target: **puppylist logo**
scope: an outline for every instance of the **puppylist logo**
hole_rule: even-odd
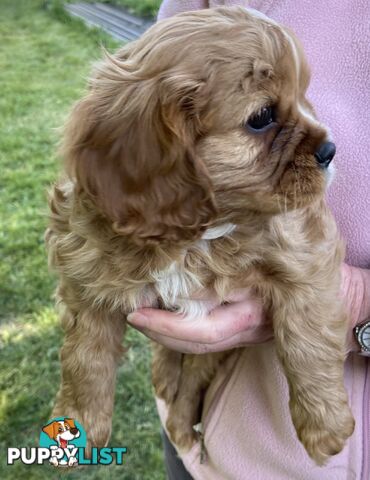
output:
[[[86,452],[87,439],[85,431],[80,423],[71,418],[65,417],[57,417],[42,427],[40,435],[40,447],[23,447],[19,448],[13,447],[8,448],[7,457],[7,464],[12,465],[17,461],[26,464],[42,464],[46,461],[55,466],[60,467],[70,467],[90,465],[108,465],[112,464],[114,460],[117,465],[123,465],[123,455],[127,453],[127,447],[98,448],[92,447],[89,457]]]

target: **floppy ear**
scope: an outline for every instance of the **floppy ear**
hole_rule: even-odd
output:
[[[73,419],[65,418],[64,421],[66,423],[71,427],[69,428],[76,428],[75,423]]]
[[[262,81],[272,77],[273,75],[273,67],[268,63],[262,60],[257,58],[254,62],[253,65],[253,76],[256,81]]]
[[[203,83],[178,72],[160,76],[137,74],[122,61],[110,57],[100,69],[87,96],[77,104],[67,125],[64,147],[68,173],[77,179],[78,186],[92,199],[101,213],[111,221],[116,232],[131,237],[136,244],[144,244],[168,241],[191,240],[199,237],[215,214],[215,208],[211,183],[205,167],[194,151],[194,144],[200,132],[199,111],[201,104],[201,91]]]
[[[58,423],[54,421],[47,425],[42,428],[42,431],[48,435],[50,439],[55,439],[55,425]]]

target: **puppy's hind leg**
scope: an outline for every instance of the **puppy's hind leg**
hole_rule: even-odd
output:
[[[86,430],[89,446],[104,447],[110,439],[115,386],[116,369],[123,350],[121,343],[125,324],[123,315],[112,315],[107,312],[90,309],[73,312],[67,308],[61,318],[65,334],[64,344],[61,351],[62,379],[55,406],[52,414],[54,418],[58,416],[67,416],[78,420]]]
[[[221,352],[219,353],[214,353],[194,355],[183,355],[182,369],[180,383],[176,397],[169,407],[168,417],[166,427],[171,439],[180,450],[186,451],[190,449],[197,439],[197,435],[193,428],[193,426],[201,421],[201,410],[203,397],[220,364],[231,352]]]
[[[152,382],[155,390],[156,396],[164,400],[169,405],[174,401],[178,391],[180,383],[182,368],[182,364],[183,354],[169,349],[152,341]]]

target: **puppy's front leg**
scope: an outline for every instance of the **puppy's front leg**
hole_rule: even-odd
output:
[[[115,386],[116,368],[123,350],[121,343],[125,325],[123,315],[112,315],[107,312],[90,309],[83,310],[73,313],[67,308],[61,318],[65,334],[64,344],[61,351],[62,375],[62,382],[57,397],[52,417],[67,416],[78,420],[86,430],[88,439],[88,446],[104,447],[110,439]]]
[[[322,300],[326,294],[318,295],[302,295],[302,291],[297,290],[276,309],[273,316],[277,350],[287,376],[290,392],[290,408],[293,422],[299,438],[310,456],[319,465],[324,464],[328,457],[341,451],[347,438],[353,433],[354,421],[348,403],[347,394],[344,387],[343,372],[346,350],[347,318],[335,295],[332,296],[333,302]],[[306,302],[310,297],[311,303]]]

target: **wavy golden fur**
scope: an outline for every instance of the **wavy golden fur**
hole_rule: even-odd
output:
[[[215,291],[220,304],[235,287],[252,287],[273,321],[276,346],[289,383],[291,415],[299,437],[311,457],[320,464],[343,447],[354,426],[343,383],[347,319],[338,296],[343,251],[334,221],[323,200],[328,173],[315,159],[314,152],[327,138],[327,130],[319,123],[305,95],[310,75],[300,44],[292,32],[243,8],[221,8],[182,14],[156,24],[136,42],[126,45],[95,68],[86,97],[75,105],[66,127],[63,150],[66,175],[52,190],[50,224],[46,236],[50,263],[60,276],[58,295],[65,340],[62,350],[62,381],[53,416],[67,415],[83,423],[91,445],[104,446],[110,437],[116,367],[121,357],[126,315],[139,306],[162,306],[193,315],[203,314],[210,306],[198,298],[204,289]],[[157,393],[169,403],[168,431],[179,448],[189,448],[195,439],[191,426],[198,422],[201,396],[227,354],[181,355],[156,344],[153,365],[153,380]],[[273,107],[277,116],[267,129],[253,132],[247,121],[267,105]],[[232,225],[220,237],[207,240],[207,232],[222,230],[225,225]]]

